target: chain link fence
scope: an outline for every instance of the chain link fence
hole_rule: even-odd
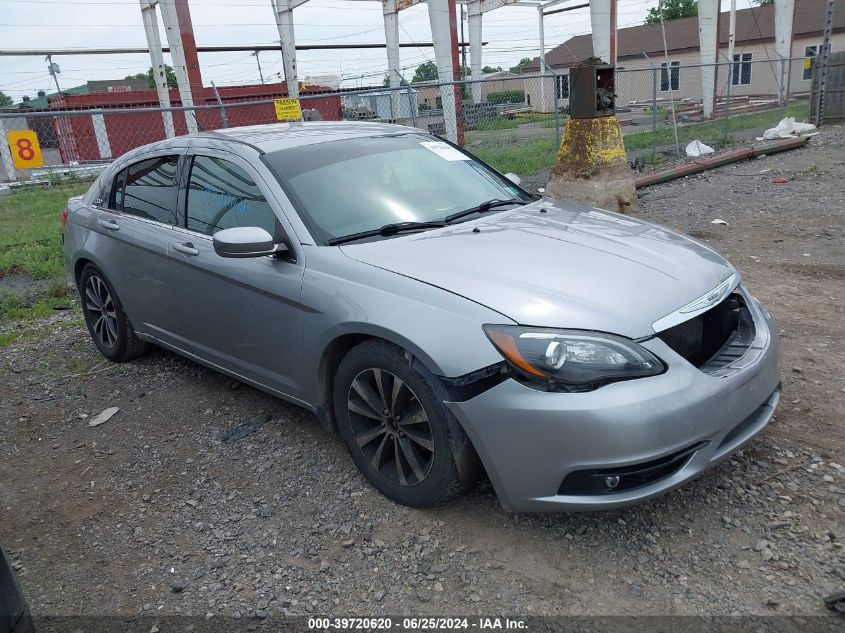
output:
[[[502,72],[474,81],[416,83],[366,89],[311,92],[299,96],[304,119],[330,121],[379,121],[403,124],[459,140],[468,149],[501,171],[533,177],[552,165],[568,115],[570,88],[567,72],[548,69],[544,74],[522,75]],[[806,119],[812,69],[806,59],[753,60],[740,52],[733,64],[700,65],[648,60],[616,67],[617,112],[631,159],[657,162],[682,151],[688,142],[697,139],[715,148],[755,137],[785,116]],[[223,100],[190,108],[125,107],[61,108],[46,110],[0,110],[0,133],[4,138],[0,145],[0,182],[93,177],[114,159],[132,149],[174,134],[277,123],[272,96]],[[30,155],[29,141],[18,132],[35,132],[44,166],[30,169],[22,159]],[[702,81],[714,81],[716,98],[711,107],[703,103]],[[460,94],[460,106],[455,104],[455,91]]]

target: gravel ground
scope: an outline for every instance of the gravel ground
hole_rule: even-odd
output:
[[[125,365],[111,365],[99,357],[76,312],[66,312],[27,326],[29,333],[0,352],[0,541],[11,551],[34,614],[226,615],[244,618],[284,613],[301,614],[825,614],[823,597],[845,587],[845,455],[843,449],[845,402],[841,364],[845,354],[845,132],[830,127],[803,149],[645,189],[639,215],[689,233],[713,245],[737,264],[752,292],[767,304],[782,328],[785,348],[784,396],[773,424],[741,453],[681,489],[635,508],[593,514],[511,515],[501,509],[488,482],[442,508],[420,511],[399,506],[378,495],[355,470],[339,438],[325,433],[310,414],[162,350]],[[223,433],[251,419],[256,430],[235,442],[220,441]],[[110,405],[121,408],[107,423],[91,428],[88,421]],[[710,224],[717,217],[730,225]]]

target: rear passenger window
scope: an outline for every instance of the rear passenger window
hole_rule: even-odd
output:
[[[130,166],[116,177],[114,203],[116,209],[128,214],[168,224],[175,224],[175,213],[177,197],[177,156],[165,156],[139,162]]]
[[[278,237],[277,220],[270,206],[251,177],[241,168],[229,161],[205,156],[196,156],[193,160],[189,181],[186,204],[187,228],[204,234],[211,235],[220,230],[234,227],[253,226],[264,228],[273,236]]]

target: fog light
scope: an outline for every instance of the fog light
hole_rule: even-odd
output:
[[[608,489],[615,489],[618,485],[620,481],[620,476],[609,476],[604,478],[604,482]]]

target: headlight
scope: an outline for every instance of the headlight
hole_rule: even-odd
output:
[[[484,332],[505,358],[528,378],[545,382],[574,387],[578,390],[616,381],[662,374],[665,368],[662,362],[650,352],[633,341],[617,335],[576,330],[562,330],[513,326],[484,325]]]

